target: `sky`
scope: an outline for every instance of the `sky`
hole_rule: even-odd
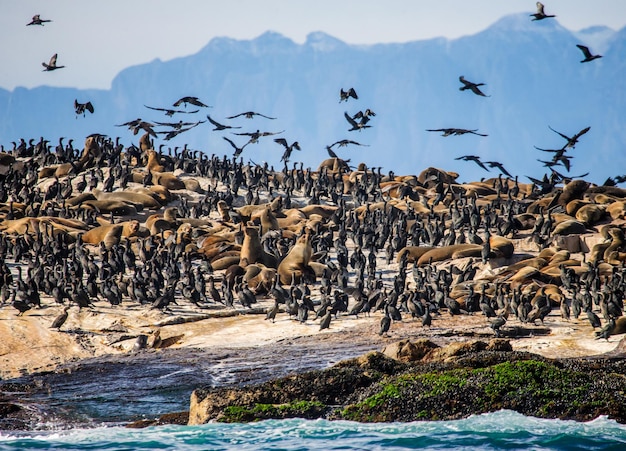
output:
[[[237,39],[252,39],[268,31],[278,32],[298,43],[303,43],[310,32],[322,31],[350,44],[367,44],[414,41],[438,37],[455,38],[480,32],[505,15],[523,12],[534,14],[536,7],[533,0],[342,0],[105,0],[0,0],[0,88],[49,86],[108,89],[114,77],[124,68],[158,59],[167,60],[196,53],[214,37],[229,37]],[[626,26],[626,0],[545,0],[545,14],[555,14],[561,25],[573,31],[596,25],[604,25],[617,30]],[[42,62],[48,62],[53,53],[58,53],[58,64],[67,68],[51,72],[43,72]],[[42,26],[25,26],[35,14],[53,21]]]

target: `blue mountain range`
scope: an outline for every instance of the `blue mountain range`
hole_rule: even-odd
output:
[[[526,13],[504,17],[480,33],[451,40],[442,38],[394,44],[351,45],[320,32],[310,34],[302,45],[271,31],[251,40],[215,38],[194,55],[130,67],[117,74],[109,90],[84,90],[50,87],[0,89],[0,142],[8,150],[14,140],[44,137],[54,146],[59,137],[73,138],[75,146],[81,146],[85,136],[96,132],[119,138],[124,145],[138,142],[139,135],[116,125],[139,118],[152,123],[207,120],[207,113],[218,122],[242,128],[214,132],[208,121],[167,141],[162,134],[154,142],[165,151],[183,146],[209,154],[232,155],[233,150],[223,136],[242,146],[249,138],[232,133],[282,132],[247,145],[240,157],[281,169],[283,148],[272,140],[281,136],[289,142],[298,141],[302,150],[293,151],[289,165],[296,161],[314,169],[327,155],[326,146],[347,138],[365,145],[332,148],[340,157],[399,174],[418,173],[429,165],[460,173],[460,182],[498,175],[497,167],[486,171],[473,162],[456,158],[473,154],[483,161],[499,161],[512,175],[540,178],[551,170],[538,160],[549,161],[553,154],[535,148],[560,149],[567,141],[549,128],[570,136],[590,126],[574,148],[566,149],[572,167],[554,166],[561,174],[573,176],[589,173],[585,178],[601,184],[607,177],[626,174],[626,27],[618,32],[599,26],[575,33],[562,27],[555,19],[532,22]],[[210,107],[193,114],[165,115],[148,107],[169,107],[182,96],[195,96]],[[361,131],[351,131],[345,113],[351,116],[368,108],[376,114]],[[464,128],[486,135],[445,136],[427,129]],[[481,84],[485,97],[461,90],[460,76]],[[74,100],[93,102],[95,113],[77,117],[73,110]],[[593,52],[604,56],[586,64],[577,44],[588,45]],[[227,117],[251,110],[277,119],[239,117],[231,120]],[[339,91],[353,87],[359,96],[340,103]]]

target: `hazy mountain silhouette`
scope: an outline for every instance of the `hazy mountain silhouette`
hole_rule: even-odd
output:
[[[124,145],[139,141],[127,129],[113,126],[139,117],[147,121],[205,120],[207,112],[217,121],[243,127],[238,132],[286,130],[281,136],[300,143],[302,150],[293,152],[291,159],[315,168],[327,155],[325,146],[341,139],[354,139],[370,147],[334,147],[339,156],[400,173],[416,173],[431,165],[460,172],[462,182],[498,174],[494,168],[488,173],[471,162],[455,161],[456,156],[475,154],[483,160],[498,160],[513,174],[540,177],[547,171],[537,160],[551,157],[532,146],[555,149],[566,143],[547,126],[571,136],[589,125],[591,129],[569,153],[573,156],[571,174],[591,173],[589,179],[601,183],[607,176],[626,173],[626,78],[626,28],[616,32],[604,27],[594,27],[575,33],[563,28],[556,19],[532,23],[526,13],[504,17],[483,32],[452,40],[441,38],[398,44],[350,45],[323,33],[311,33],[303,45],[270,31],[248,42],[216,37],[196,54],[164,62],[159,60],[125,69],[113,80],[111,90],[80,90],[46,87],[30,89],[0,90],[0,143],[10,147],[10,141],[43,136],[54,142],[62,135],[80,142],[93,131],[121,137]],[[169,141],[158,140],[154,143],[172,147],[186,144],[209,154],[233,154],[223,135],[242,145],[246,137],[232,135],[229,131],[215,132],[207,122]],[[261,138],[258,144],[247,145],[241,157],[281,167],[282,148],[270,138]],[[196,96],[211,107],[193,115],[176,115],[171,118],[143,106],[169,107],[181,96]],[[376,113],[365,130],[348,132],[349,126],[343,111],[353,114],[368,107]],[[438,128],[477,129],[489,137],[470,135],[444,137],[425,130]],[[490,97],[479,97],[468,91],[460,91],[460,74],[472,81],[487,83],[480,89]],[[80,102],[92,101],[96,113],[76,118],[72,108],[75,97]],[[583,43],[604,58],[581,65],[582,54],[575,44]],[[224,118],[250,110],[279,118],[275,121],[262,118],[228,120]],[[360,99],[339,103],[339,89],[355,88]]]

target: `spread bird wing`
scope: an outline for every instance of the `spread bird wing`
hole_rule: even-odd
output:
[[[355,128],[358,128],[358,123],[346,112],[344,112],[344,116],[349,123]]]
[[[592,56],[590,51],[589,48],[583,45],[581,45],[577,44],[576,46],[581,50],[586,58],[590,58]]]
[[[550,130],[551,130],[559,135],[570,142],[571,138],[555,130],[550,126],[549,125]]]
[[[576,139],[580,137],[586,133],[590,130],[590,127],[586,127],[580,131],[575,135],[574,135],[573,139]]]
[[[285,147],[289,147],[287,142],[285,138],[277,138],[273,141],[284,146]]]

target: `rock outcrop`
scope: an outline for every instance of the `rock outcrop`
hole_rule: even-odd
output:
[[[357,358],[341,362],[330,368],[282,378],[257,385],[239,388],[197,389],[192,393],[188,424],[202,424],[210,421],[239,422],[295,417],[335,419],[374,422],[459,419],[474,414],[509,409],[531,416],[587,421],[604,414],[622,423],[626,422],[626,368],[622,357],[606,356],[584,359],[548,359],[534,354],[512,351],[508,341],[496,339],[489,342],[472,341],[440,347],[427,340],[415,342],[404,341],[386,347],[383,352],[373,352]]]

